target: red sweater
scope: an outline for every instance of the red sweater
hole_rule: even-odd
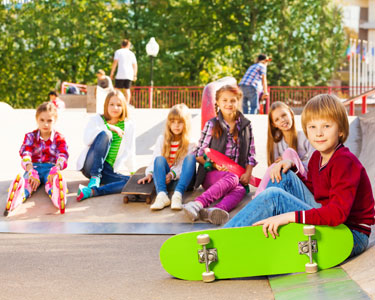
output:
[[[357,158],[351,153],[347,147],[340,145],[326,164],[321,167],[321,156],[319,151],[315,151],[309,161],[307,179],[299,176],[313,194],[315,199],[318,203],[323,204],[321,208],[295,212],[296,223],[336,226],[343,223],[350,228],[364,233],[370,236],[371,230],[370,226],[374,224],[374,199],[370,182],[365,169]]]

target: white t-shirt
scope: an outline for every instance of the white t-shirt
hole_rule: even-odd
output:
[[[125,79],[133,81],[134,77],[134,73],[133,64],[137,63],[134,53],[127,48],[122,48],[115,51],[114,60],[118,60],[118,64],[117,73],[115,78],[124,80]]]

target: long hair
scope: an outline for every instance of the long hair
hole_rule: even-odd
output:
[[[164,135],[164,141],[162,151],[162,155],[166,158],[169,163],[170,161],[170,152],[171,144],[174,140],[175,136],[171,130],[171,123],[175,120],[181,121],[184,123],[184,127],[180,137],[180,143],[178,149],[176,153],[175,163],[184,158],[188,153],[190,132],[191,126],[191,114],[188,107],[184,104],[178,104],[173,106],[170,110],[168,114]]]
[[[292,134],[292,144],[288,146],[297,151],[297,147],[298,143],[297,138],[298,137],[296,128],[295,123],[294,113],[289,106],[282,102],[276,101],[271,105],[270,110],[268,114],[268,124],[267,147],[267,152],[268,158],[267,156],[268,165],[271,165],[275,161],[274,156],[274,145],[279,142],[280,142],[283,137],[283,134],[281,130],[274,126],[272,118],[272,113],[278,108],[284,108],[290,113],[292,121],[292,126],[290,130]]]
[[[217,90],[215,97],[215,108],[216,116],[220,110],[217,104],[218,101],[223,93],[227,91],[231,92],[236,98],[239,102],[238,108],[242,111],[242,100],[243,94],[241,90],[238,86],[234,85],[226,85]],[[216,122],[215,125],[212,130],[212,135],[217,139],[222,135],[223,131],[222,127],[220,126],[219,122]],[[238,134],[238,130],[236,126],[235,127],[233,133],[232,133],[235,140],[236,142],[237,140]],[[237,110],[235,118],[236,120],[239,116],[239,110]]]
[[[120,99],[122,108],[122,112],[119,118],[119,121],[123,121],[127,119],[128,117],[128,111],[127,107],[126,100],[122,92],[118,90],[113,90],[107,94],[104,104],[104,117],[108,122],[111,118],[111,117],[108,112],[108,107],[110,99],[114,96],[118,97]]]

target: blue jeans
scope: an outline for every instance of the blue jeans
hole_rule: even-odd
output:
[[[105,131],[101,131],[96,137],[94,141],[91,145],[86,157],[82,172],[85,177],[90,178],[93,176],[101,177],[101,184],[105,184],[98,188],[93,188],[94,192],[94,196],[98,196],[117,193],[121,192],[123,187],[129,179],[129,176],[127,176],[114,172],[113,168],[110,164],[105,161],[112,141]]]
[[[250,202],[223,227],[237,227],[250,226],[256,222],[273,216],[295,211],[308,210],[314,208],[320,208],[321,204],[317,203],[312,194],[298,177],[298,176],[289,170],[286,174],[282,174],[282,179],[279,183],[270,181],[266,189]],[[366,249],[368,242],[368,238],[365,234],[352,230],[354,241],[354,245],[351,256],[358,255]]]
[[[196,169],[196,157],[192,154],[188,154],[185,158],[183,162],[182,169],[179,180],[172,180],[167,186],[165,181],[166,175],[170,172],[170,168],[165,157],[161,156],[156,157],[154,163],[154,171],[153,176],[156,189],[157,193],[162,192],[167,193],[168,190],[174,190],[180,192],[182,195],[187,189],[187,188],[192,186],[195,173]]]
[[[243,113],[246,114],[257,114],[259,109],[259,95],[257,91],[253,86],[241,85],[240,87],[243,93],[243,105],[242,103],[243,109]],[[249,109],[250,106],[250,111]]]
[[[48,163],[33,163],[33,168],[38,172],[39,178],[41,185],[46,184],[48,181],[49,171],[50,173],[51,168],[55,166],[54,164]],[[25,189],[25,197],[28,198],[30,197],[29,191]],[[28,180],[29,179],[28,172],[25,172],[23,176],[24,178]]]

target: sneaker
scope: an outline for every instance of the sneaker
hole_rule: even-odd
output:
[[[221,225],[226,223],[229,219],[229,213],[222,209],[216,207],[203,209],[200,212],[200,219],[204,221],[209,222],[216,225]]]
[[[174,192],[173,196],[172,194],[171,203],[172,201],[171,208],[173,210],[182,210],[182,194],[179,192]]]
[[[19,174],[18,174],[15,180],[12,181],[10,186],[8,190],[8,194],[6,207],[4,212],[4,216],[7,216],[9,212],[13,210],[25,201],[25,179]]]
[[[168,206],[172,203],[171,202],[166,193],[163,192],[159,192],[154,202],[150,207],[151,210],[160,210],[167,206]]]
[[[199,213],[202,208],[202,206],[199,202],[195,201],[191,201],[184,205],[183,204],[183,208],[184,212],[189,219],[193,222],[199,219]]]
[[[77,193],[77,201],[80,202],[82,200],[89,198],[93,196],[93,192],[90,188],[80,184]]]
[[[54,206],[60,209],[60,213],[63,214],[65,213],[65,208],[67,200],[66,199],[66,194],[68,193],[67,186],[66,182],[62,176],[61,172],[57,172],[57,173],[53,180],[52,191],[51,199]]]
[[[91,177],[87,187],[90,188],[95,187],[99,187],[100,185],[100,181],[101,181],[100,177],[94,176],[92,177]]]

